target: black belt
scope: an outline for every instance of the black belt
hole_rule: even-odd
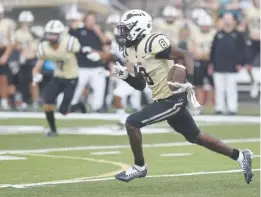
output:
[[[186,99],[186,92],[182,92],[184,93],[175,94],[169,97],[162,99],[154,100],[154,102],[168,101],[166,102],[171,101],[173,102],[174,100],[178,100],[178,99],[182,100]]]

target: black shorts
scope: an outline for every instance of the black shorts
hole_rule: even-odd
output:
[[[18,86],[19,84],[19,71],[17,74],[13,74],[10,68],[8,68],[7,76],[8,80],[8,85],[13,85]]]
[[[194,77],[195,86],[198,87],[196,86],[200,87],[204,85],[204,81],[205,77],[207,79],[209,84],[213,87],[214,87],[214,85],[213,76],[208,74],[208,71],[209,61],[196,61],[195,64],[194,71],[194,75],[195,79]]]
[[[79,78],[71,79],[66,79],[58,78],[54,77],[46,86],[43,91],[43,95],[44,103],[47,104],[55,104],[57,96],[61,93],[64,93],[63,101],[62,102],[61,107],[64,106],[62,107],[68,108],[70,104],[72,99],[77,85],[78,79]]]
[[[36,61],[35,59],[29,59],[31,60],[26,60],[26,62],[25,63],[21,65],[19,74],[20,78],[20,83],[25,83],[32,82],[32,72],[35,65]]]
[[[186,137],[189,141],[194,142],[197,138],[200,133],[199,129],[196,125],[191,115],[188,111],[186,107],[187,101],[186,94],[178,94],[180,95],[175,95],[169,98],[153,102],[145,107],[140,111],[130,115],[125,122],[137,128],[141,128],[147,125],[153,124],[159,122],[167,120],[168,123],[175,131],[180,133]]]

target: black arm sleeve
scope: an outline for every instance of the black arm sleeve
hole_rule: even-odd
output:
[[[144,90],[146,86],[146,82],[142,74],[138,73],[135,67],[134,66],[135,77],[129,74],[128,77],[123,81],[125,81],[131,86],[137,90],[142,91]]]
[[[171,47],[169,47],[164,50],[156,54],[155,57],[157,59],[170,59],[171,49]]]

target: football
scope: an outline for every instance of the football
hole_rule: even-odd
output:
[[[168,74],[167,81],[173,82],[184,83],[186,82],[186,70],[185,66],[184,66],[180,64],[176,64],[169,70]],[[168,85],[169,89],[172,91],[177,91],[178,89],[178,88],[171,85]]]

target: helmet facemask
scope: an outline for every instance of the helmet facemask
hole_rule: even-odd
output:
[[[60,40],[61,35],[57,33],[45,33],[45,39],[52,45],[58,44]]]
[[[128,43],[132,41],[133,39],[130,33],[131,30],[135,27],[138,22],[137,20],[135,23],[129,24],[119,23],[116,27],[116,34],[115,36],[116,40],[120,47],[128,46]]]

